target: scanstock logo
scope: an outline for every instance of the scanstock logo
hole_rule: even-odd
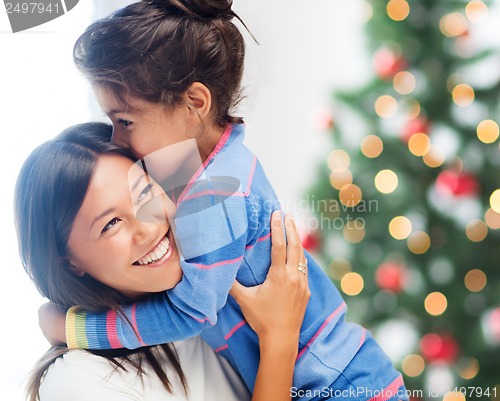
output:
[[[36,1],[24,0],[4,0],[6,10],[10,23],[13,34],[14,33],[18,32],[38,26],[55,19],[63,15],[71,10],[78,4],[79,0],[40,0]]]

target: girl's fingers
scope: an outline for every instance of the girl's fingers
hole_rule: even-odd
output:
[[[271,255],[271,266],[275,265],[278,266],[285,266],[287,254],[287,249],[286,245],[284,232],[282,224],[281,213],[280,211],[274,211],[271,217],[271,240],[272,244]]]

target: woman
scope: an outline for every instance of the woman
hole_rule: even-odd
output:
[[[167,216],[172,206],[166,195],[134,161],[126,151],[110,143],[112,128],[106,124],[92,123],[70,127],[54,140],[39,146],[25,162],[18,178],[15,197],[16,226],[22,262],[41,294],[62,308],[78,305],[85,310],[98,311],[109,309],[128,320],[130,331],[134,326],[134,315],[124,315],[122,305],[174,287],[182,276],[178,253]],[[198,337],[178,343],[128,350],[89,352],[55,347],[46,354],[34,371],[28,390],[29,400],[165,400],[249,400],[248,392],[226,361],[219,359]],[[286,251],[280,216],[274,215],[272,262],[267,281],[260,286],[247,289],[235,283],[231,294],[240,305],[248,322],[258,335],[260,346],[260,364],[252,400],[289,400],[300,327],[309,296],[307,282],[296,267],[304,257],[293,221],[286,219],[288,246]]]

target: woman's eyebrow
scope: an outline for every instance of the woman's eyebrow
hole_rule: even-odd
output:
[[[131,192],[135,191],[144,177],[146,176],[144,174],[139,176],[131,187]]]
[[[105,216],[109,214],[111,214],[116,210],[114,209],[116,208],[112,207],[103,212],[99,215],[94,218],[90,226],[91,230],[93,226],[97,221],[98,221]]]

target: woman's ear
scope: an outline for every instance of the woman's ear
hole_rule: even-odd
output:
[[[207,117],[211,110],[212,105],[211,94],[210,90],[203,84],[199,82],[194,82],[188,89],[185,94],[187,104],[189,109],[195,112],[199,117],[203,119]]]
[[[75,265],[69,261],[68,266],[68,267],[73,274],[79,277],[83,277],[86,274],[85,271]]]

